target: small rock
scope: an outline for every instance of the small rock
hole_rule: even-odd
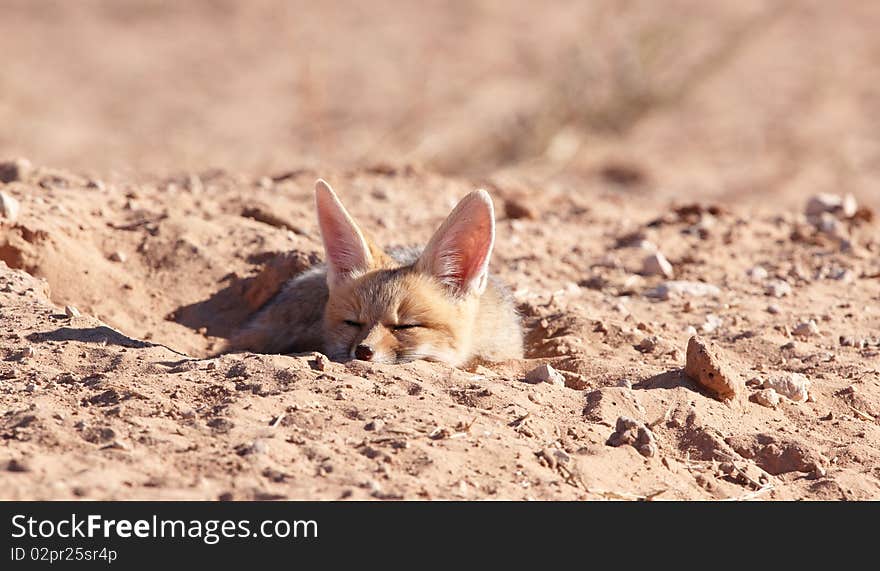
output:
[[[819,193],[810,198],[806,207],[805,214],[810,218],[818,217],[824,213],[837,214],[849,219],[854,216],[858,210],[858,206],[854,196],[849,194],[842,196],[826,193]]]
[[[841,237],[841,228],[839,220],[834,215],[827,213],[823,213],[817,218],[813,219],[814,224],[819,231],[832,236]]]
[[[855,347],[857,342],[855,338],[851,336],[839,336],[839,342],[840,346],[847,347]]]
[[[534,219],[538,217],[534,209],[529,205],[517,199],[509,199],[504,202],[505,215],[508,219]]]
[[[20,207],[19,202],[12,196],[4,192],[0,191],[0,217],[1,217],[10,223],[15,223],[18,218]]]
[[[29,346],[23,349],[21,353],[21,359],[27,359],[35,357],[38,351],[33,347]]]
[[[719,288],[713,285],[701,282],[689,281],[668,281],[645,293],[646,296],[667,300],[677,297],[702,297],[706,296],[715,297],[721,296]]]
[[[698,333],[697,329],[693,326],[690,325],[685,328],[684,332],[689,338],[694,336],[698,334]]]
[[[548,364],[544,364],[537,367],[528,373],[525,378],[526,382],[533,384],[536,384],[544,382],[559,386],[565,386],[565,377]]]
[[[120,251],[116,251],[111,253],[109,257],[110,260],[116,262],[123,263],[128,259],[125,253]]]
[[[21,158],[10,160],[0,162],[0,182],[7,183],[20,181],[27,177],[32,169],[32,165],[27,159]]]
[[[717,329],[723,324],[723,320],[715,314],[707,314],[704,322],[701,328],[704,333],[712,333]]]
[[[767,388],[758,391],[752,395],[751,400],[760,405],[771,408],[777,408],[780,402],[780,396],[773,388]]]
[[[690,338],[687,349],[685,374],[715,394],[722,400],[733,400],[741,391],[742,381],[730,367],[716,356],[717,350],[697,336]]]
[[[776,304],[769,304],[766,309],[767,312],[771,314],[777,314],[781,313],[781,308]]]
[[[792,294],[792,287],[785,280],[774,280],[766,284],[765,291],[766,295],[773,297],[779,298]]]
[[[623,445],[632,445],[641,454],[646,457],[651,457],[656,455],[658,448],[655,436],[652,432],[644,423],[626,416],[622,416],[617,419],[615,432],[609,438],[605,444],[616,447]]]
[[[328,358],[324,355],[320,353],[317,353],[312,361],[309,362],[310,366],[317,371],[325,371],[327,367],[328,363]]]
[[[855,279],[855,274],[851,270],[845,269],[838,269],[830,273],[830,277],[835,280],[840,281],[844,283],[852,283]]]
[[[805,337],[814,336],[819,336],[819,331],[818,326],[814,320],[810,320],[799,324],[792,330],[792,335]]]
[[[8,461],[6,469],[11,472],[22,473],[30,471],[30,467],[25,463],[21,460],[14,458]]]
[[[809,397],[808,389],[809,391],[810,381],[803,374],[786,372],[769,377],[763,381],[763,388],[768,389],[773,389],[779,394],[786,397],[795,402],[806,402]]]
[[[382,419],[376,418],[369,422],[364,426],[365,430],[378,432],[382,430],[386,424]]]
[[[841,212],[845,218],[850,218],[854,217],[857,213],[859,209],[858,204],[853,194],[849,193],[844,196],[843,201],[841,207]]]
[[[667,278],[672,278],[674,275],[673,267],[662,253],[658,251],[648,255],[643,259],[641,274],[648,276],[661,275]]]
[[[65,314],[70,318],[74,318],[82,316],[80,312],[75,306],[70,305],[65,305]]]
[[[643,353],[650,353],[654,351],[658,345],[659,341],[657,336],[648,336],[642,339],[638,344],[634,345],[635,349]]]
[[[268,452],[269,448],[267,444],[262,440],[258,439],[251,443],[246,444],[242,444],[236,447],[236,452],[239,456],[243,456],[265,454]]]
[[[755,282],[759,282],[763,281],[769,277],[768,271],[762,266],[758,265],[751,268],[747,270],[747,274],[751,281]]]

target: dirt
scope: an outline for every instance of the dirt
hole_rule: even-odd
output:
[[[490,3],[415,6],[388,2],[334,9],[309,3],[127,2],[111,3],[11,2],[0,25],[0,160],[27,158],[4,170],[0,189],[19,204],[16,220],[0,219],[0,493],[3,499],[764,499],[880,499],[880,234],[876,217],[880,104],[874,62],[880,49],[880,7],[853,1],[846,11],[818,2],[674,3],[691,14],[686,26],[649,3],[559,3],[550,11]],[[386,246],[424,242],[460,197],[479,187],[491,192],[499,219],[491,271],[511,286],[526,327],[526,359],[458,369],[426,361],[399,365],[331,362],[321,355],[212,355],[286,280],[323,259],[311,189],[318,176],[330,181],[356,219]],[[714,356],[743,382],[741,397],[725,403],[684,373],[688,340],[696,334],[719,349]],[[759,405],[767,379],[808,378],[808,397]],[[857,205],[806,217],[811,196],[852,193]],[[542,364],[558,371],[565,383],[525,381]],[[668,260],[659,271],[644,271],[647,258]]]

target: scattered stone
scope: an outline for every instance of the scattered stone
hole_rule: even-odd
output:
[[[841,226],[839,220],[834,215],[827,213],[822,213],[819,217],[813,220],[814,224],[819,231],[828,235],[838,237],[843,237],[841,234]]]
[[[773,388],[767,388],[758,391],[751,396],[751,400],[759,405],[771,408],[777,408],[780,402],[780,396]]]
[[[381,431],[385,427],[385,423],[382,419],[376,418],[369,422],[364,426],[365,430],[377,432]]]
[[[697,330],[694,326],[690,325],[685,328],[685,333],[689,338],[694,336],[698,334]]]
[[[773,389],[779,394],[795,402],[806,402],[809,397],[809,392],[810,381],[802,374],[789,372],[785,372],[766,378],[763,383],[763,388],[768,389]]]
[[[859,209],[858,204],[853,194],[849,193],[844,196],[843,201],[841,207],[841,214],[846,218],[853,218],[857,213]]]
[[[544,364],[537,367],[528,373],[525,378],[526,382],[533,384],[536,384],[544,382],[559,386],[565,386],[565,377],[548,364]]]
[[[668,281],[646,292],[645,296],[667,300],[678,297],[716,297],[720,296],[720,289],[713,285],[701,282],[689,281]]]
[[[235,447],[236,453],[240,456],[244,456],[266,454],[269,449],[268,445],[262,440],[258,439],[251,443],[241,444]]]
[[[850,218],[854,216],[858,210],[858,206],[854,196],[850,194],[842,196],[826,193],[819,193],[810,198],[807,204],[805,212],[808,218],[815,218],[820,216],[824,213],[839,215],[845,218]]]
[[[125,253],[120,251],[116,251],[111,253],[109,257],[110,260],[115,262],[124,263],[128,259]]]
[[[717,329],[723,324],[723,320],[715,314],[707,314],[704,322],[701,328],[704,333],[712,333]]]
[[[21,460],[14,458],[8,461],[6,469],[10,472],[21,473],[30,472],[30,467],[25,463]]]
[[[656,455],[658,448],[655,436],[652,432],[644,423],[629,417],[622,416],[617,419],[615,432],[609,438],[605,444],[616,447],[623,445],[632,445],[641,454],[646,457],[651,457]]]
[[[309,363],[312,368],[317,371],[325,371],[329,362],[327,357],[320,353],[316,353],[314,359],[309,362]]]
[[[685,370],[685,374],[715,394],[722,400],[726,401],[734,399],[741,391],[742,382],[737,374],[724,362],[717,357],[717,349],[698,337],[694,336],[688,341]]]
[[[20,181],[27,177],[32,169],[32,165],[27,159],[21,158],[10,160],[0,162],[0,182],[4,183],[8,183]]]
[[[638,344],[634,345],[635,349],[643,353],[650,353],[654,351],[658,345],[659,341],[657,336],[648,336],[642,339]]]
[[[103,191],[107,189],[105,183],[100,180],[96,179],[90,179],[87,181],[86,188],[93,189],[99,191]]]
[[[35,357],[38,351],[33,347],[29,346],[23,349],[21,353],[21,359],[27,359]]]
[[[763,281],[769,277],[768,271],[762,266],[758,265],[751,268],[747,270],[747,274],[751,281],[755,282],[759,282]]]
[[[773,297],[779,298],[790,295],[792,292],[791,286],[785,280],[774,280],[766,284],[765,291],[766,295]]]
[[[65,313],[67,317],[72,318],[80,317],[81,315],[80,311],[74,306],[70,305],[65,305]]]
[[[538,217],[534,209],[529,205],[520,200],[514,199],[509,199],[504,202],[505,215],[508,219],[534,219]]]
[[[775,315],[781,313],[781,308],[776,304],[769,304],[766,309],[767,312]]]
[[[855,275],[852,271],[847,269],[839,268],[839,269],[832,271],[829,276],[832,279],[846,283],[852,283],[855,279]]]
[[[0,191],[0,217],[10,223],[15,223],[18,218],[20,210],[19,202],[12,196],[4,192]]]
[[[808,320],[810,321],[803,322],[797,325],[792,331],[792,335],[804,337],[817,336],[819,335],[819,330],[817,325],[814,320]]]
[[[642,267],[641,274],[648,276],[660,275],[671,279],[674,275],[674,271],[671,264],[661,252],[657,251],[645,257],[642,263]]]

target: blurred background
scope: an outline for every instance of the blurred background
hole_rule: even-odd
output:
[[[609,184],[633,194],[726,200],[801,200],[808,192],[850,192],[875,205],[880,197],[880,1],[671,0],[515,1],[331,2],[200,0],[0,0],[0,157],[25,156],[33,162],[107,177],[153,175],[217,168],[257,175],[290,169],[413,164],[445,174],[480,179],[506,178],[534,185],[561,180],[574,185]]]

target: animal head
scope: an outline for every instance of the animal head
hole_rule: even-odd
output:
[[[463,362],[469,354],[473,326],[481,294],[486,290],[489,263],[494,242],[494,210],[489,194],[479,189],[462,199],[435,233],[414,263],[402,266],[374,244],[353,219],[329,185],[321,179],[316,182],[316,207],[325,253],[329,294],[324,321],[325,346],[330,357],[336,359],[358,359],[386,363],[396,363],[419,359],[442,361],[455,365]]]

